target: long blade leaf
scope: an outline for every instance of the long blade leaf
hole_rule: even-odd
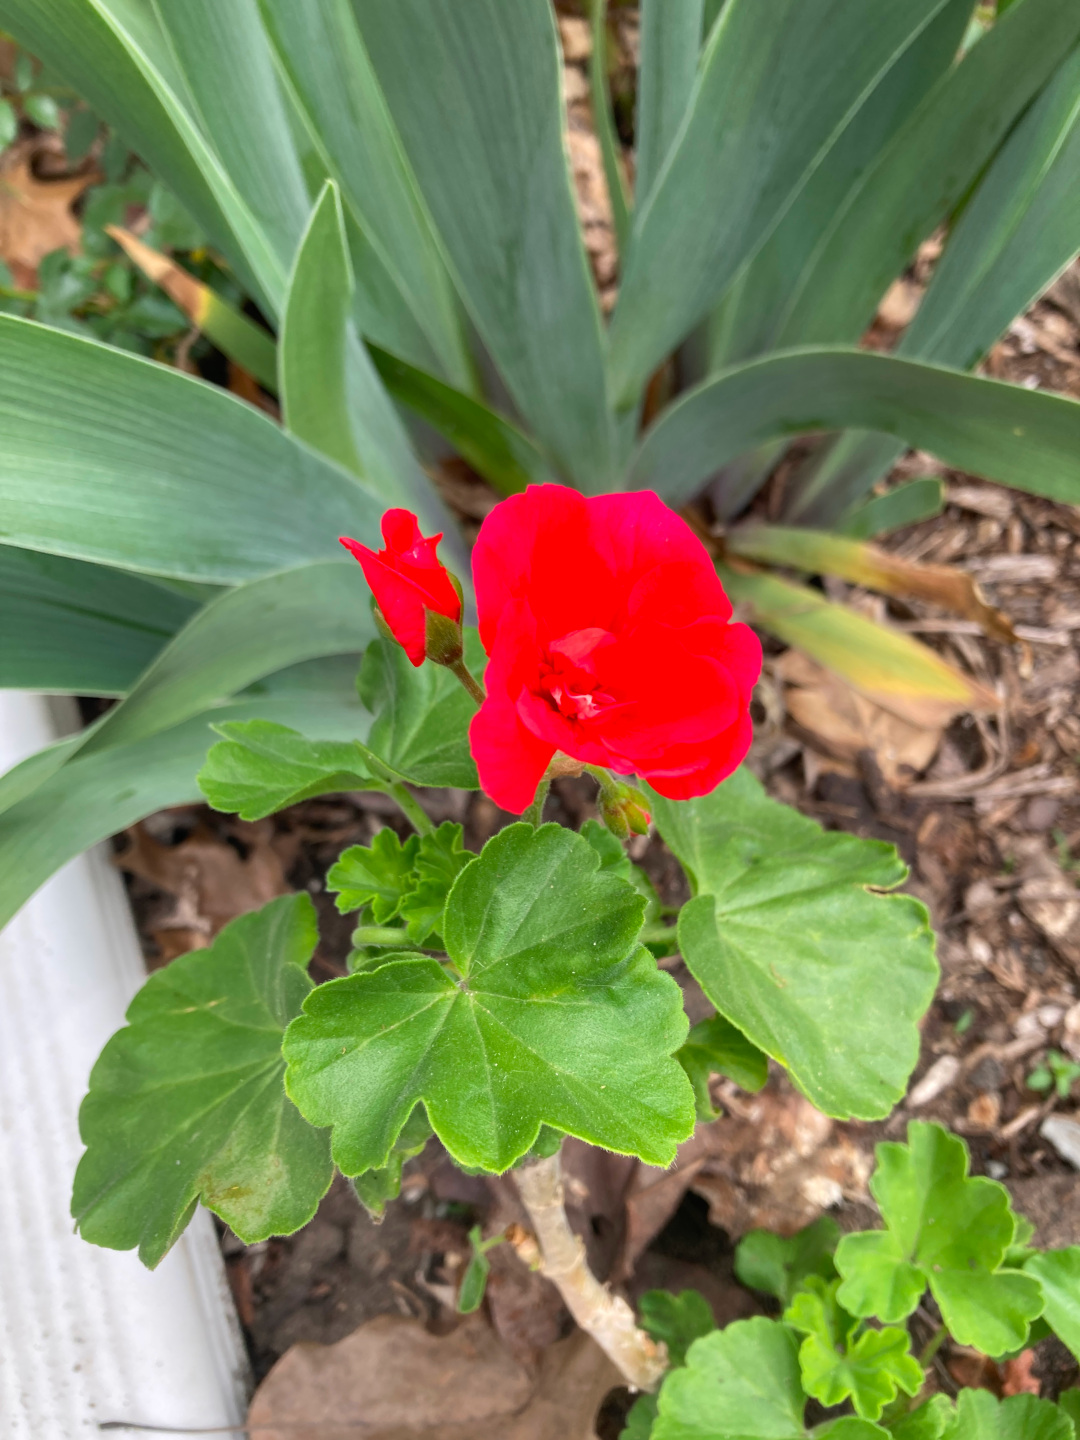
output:
[[[178,724],[209,705],[223,701],[270,674],[308,660],[363,650],[374,634],[365,583],[357,567],[347,562],[323,562],[268,576],[232,589],[200,610],[158,656],[123,701],[107,713],[81,747],[82,755],[133,741]]]
[[[1015,317],[1045,290],[1080,250],[1080,50],[1073,51],[1006,141],[962,215],[936,268],[930,287],[895,353],[961,368],[974,368]],[[855,432],[842,437],[800,478],[789,500],[788,515],[815,523],[830,523],[886,473],[904,449],[889,438]]]
[[[640,16],[641,33],[636,125],[636,196],[638,204],[645,202],[670,151],[688,107],[701,53],[705,0],[642,0]]]
[[[122,568],[188,580],[230,584],[310,560],[335,558],[339,533],[376,541],[382,503],[359,482],[282,431],[268,417],[224,391],[176,371],[93,342],[9,316],[0,316],[0,507],[4,542]]]
[[[433,360],[444,376],[462,389],[472,388],[472,368],[454,294],[429,215],[395,129],[348,0],[258,0],[279,60],[330,175],[339,182],[352,221],[353,259],[364,302],[364,315],[376,325],[365,335],[410,361],[428,366]],[[408,326],[385,305],[387,290],[399,295],[431,355],[418,351]]]
[[[355,656],[300,665],[263,683],[258,692],[198,714],[171,729],[156,732],[136,741],[73,757],[48,776],[39,764],[37,787],[0,815],[0,924],[1,928],[43,882],[68,860],[153,811],[201,799],[195,777],[204,764],[208,750],[219,738],[210,725],[255,719],[272,721],[322,739],[364,738],[370,722],[355,693]],[[52,752],[41,752],[48,762]]]
[[[218,158],[282,262],[287,264],[297,245],[310,209],[308,189],[256,0],[153,0],[153,6],[182,74],[196,116]]]
[[[655,188],[635,217],[634,235],[611,328],[613,394],[620,406],[634,405],[651,371],[705,314],[765,240],[845,124],[881,75],[936,17],[948,0],[910,0],[867,7],[864,0],[728,0],[709,41],[685,126]]]
[[[149,580],[114,569],[0,545],[0,688],[106,696],[121,695],[130,689],[141,672],[197,608],[196,603]]]
[[[687,393],[646,435],[632,468],[630,487],[654,489],[672,504],[684,501],[725,462],[772,439],[846,428],[871,429],[900,438],[908,445],[935,453],[945,464],[1072,505],[1080,503],[1080,402],[910,360],[867,352],[823,348],[782,353],[732,369]]]
[[[909,262],[921,240],[948,217],[1016,121],[1080,36],[1080,10],[1072,0],[1026,0],[1008,11],[955,69],[941,79],[841,206],[814,261],[802,273],[791,311],[777,338],[778,346],[855,342],[872,319],[884,290]]]
[[[355,329],[351,316],[352,275],[339,190],[328,181],[313,211],[297,255],[290,282],[279,350],[280,387],[287,429],[358,476],[389,505],[407,504],[425,523],[453,531],[453,520],[443,509],[413,453],[401,421]]]
[[[717,569],[732,600],[747,604],[756,622],[789,645],[798,647],[882,707],[914,723],[944,723],[961,711],[996,707],[996,696],[977,682],[961,674],[927,646],[902,633],[886,628],[843,606],[828,601],[820,592],[784,581],[764,572],[748,573],[723,564]]]
[[[599,308],[577,220],[562,135],[561,72],[554,15],[549,0],[354,0],[354,11],[391,112],[439,232],[462,298],[516,405],[565,476],[587,489],[602,490],[613,483],[614,443],[607,393]]]

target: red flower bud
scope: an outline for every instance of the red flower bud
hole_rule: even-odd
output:
[[[472,555],[481,637],[490,658],[485,678],[487,698],[471,724],[471,743],[483,788],[497,804],[517,814],[526,809],[555,753],[623,774],[637,773],[669,799],[706,795],[742,762],[751,741],[750,698],[761,669],[761,645],[748,626],[730,623],[731,607],[708,554],[689,526],[650,492],[585,498],[571,489],[546,484],[503,501],[486,517]]]
[[[439,653],[430,657],[445,665],[460,657],[461,592],[458,583],[436,557],[436,548],[443,535],[423,538],[415,515],[403,509],[390,509],[383,515],[381,525],[385,548],[378,553],[352,539],[341,537],[341,542],[360,563],[381,615],[394,638],[405,650],[413,666],[421,666],[428,653],[428,616],[439,617],[431,627]],[[452,627],[457,629],[457,654],[453,656]]]

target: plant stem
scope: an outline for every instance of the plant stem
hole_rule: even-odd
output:
[[[434,825],[419,804],[392,770],[372,751],[360,741],[354,739],[353,743],[363,757],[368,769],[381,783],[376,787],[393,798],[420,835],[434,834]]]
[[[408,938],[405,930],[399,928],[376,926],[359,926],[353,933],[352,939],[354,947],[369,946],[395,946],[402,949],[408,948]]]
[[[599,1282],[588,1268],[583,1242],[569,1227],[563,1204],[563,1186],[559,1154],[520,1167],[512,1172],[520,1195],[530,1218],[540,1250],[542,1272],[553,1282],[578,1325],[595,1340],[624,1375],[631,1387],[649,1392],[657,1387],[668,1366],[666,1347],[659,1345],[637,1326],[630,1305]]]
[[[541,824],[544,806],[550,790],[551,781],[542,781],[538,788],[533,803],[522,813],[521,820],[530,824],[535,828]]]
[[[460,659],[454,663],[446,667],[451,671],[478,704],[482,704],[486,698],[486,691],[470,672],[463,659]]]
[[[613,797],[617,797],[619,793],[619,785],[607,770],[600,766],[585,764],[582,769],[597,781],[603,794]]]
[[[948,1337],[948,1332],[946,1326],[940,1325],[919,1355],[919,1362],[924,1368],[928,1367],[941,1347]]]
[[[402,783],[387,784],[386,791],[395,801],[420,835],[434,834],[435,826],[416,800]]]

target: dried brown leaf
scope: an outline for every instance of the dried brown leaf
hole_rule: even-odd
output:
[[[446,1336],[433,1336],[417,1321],[382,1315],[333,1346],[296,1345],[280,1359],[255,1393],[247,1423],[264,1440],[345,1440],[354,1436],[369,1440],[595,1440],[594,1417],[605,1396],[622,1378],[590,1338],[579,1332],[547,1349],[535,1377],[506,1350],[482,1316],[471,1317]]]

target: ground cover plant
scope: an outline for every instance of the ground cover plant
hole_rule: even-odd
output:
[[[1067,1390],[1056,1404],[1022,1393],[998,1400],[989,1390],[961,1388],[955,1399],[939,1391],[922,1396],[932,1359],[949,1338],[995,1358],[1017,1353],[1033,1340],[1055,1332],[1076,1355],[1080,1347],[1080,1247],[1044,1251],[1030,1245],[1032,1226],[1013,1212],[1006,1188],[989,1179],[968,1177],[964,1143],[937,1125],[913,1122],[904,1143],[879,1144],[871,1189],[881,1209],[883,1229],[844,1234],[828,1216],[789,1239],[759,1229],[744,1237],[736,1252],[736,1271],[745,1285],[772,1297],[780,1318],[756,1318],[717,1329],[708,1303],[697,1292],[649,1292],[641,1300],[642,1321],[649,1333],[667,1345],[672,1366],[657,1395],[641,1397],[630,1414],[622,1440],[728,1440],[732,1437],[831,1436],[857,1440],[892,1434],[902,1440],[966,1440],[970,1437],[1070,1440],[1080,1419],[1080,1390]],[[907,1324],[928,1290],[941,1320],[916,1354]],[[805,1429],[804,1413],[810,1402],[845,1413]]]

